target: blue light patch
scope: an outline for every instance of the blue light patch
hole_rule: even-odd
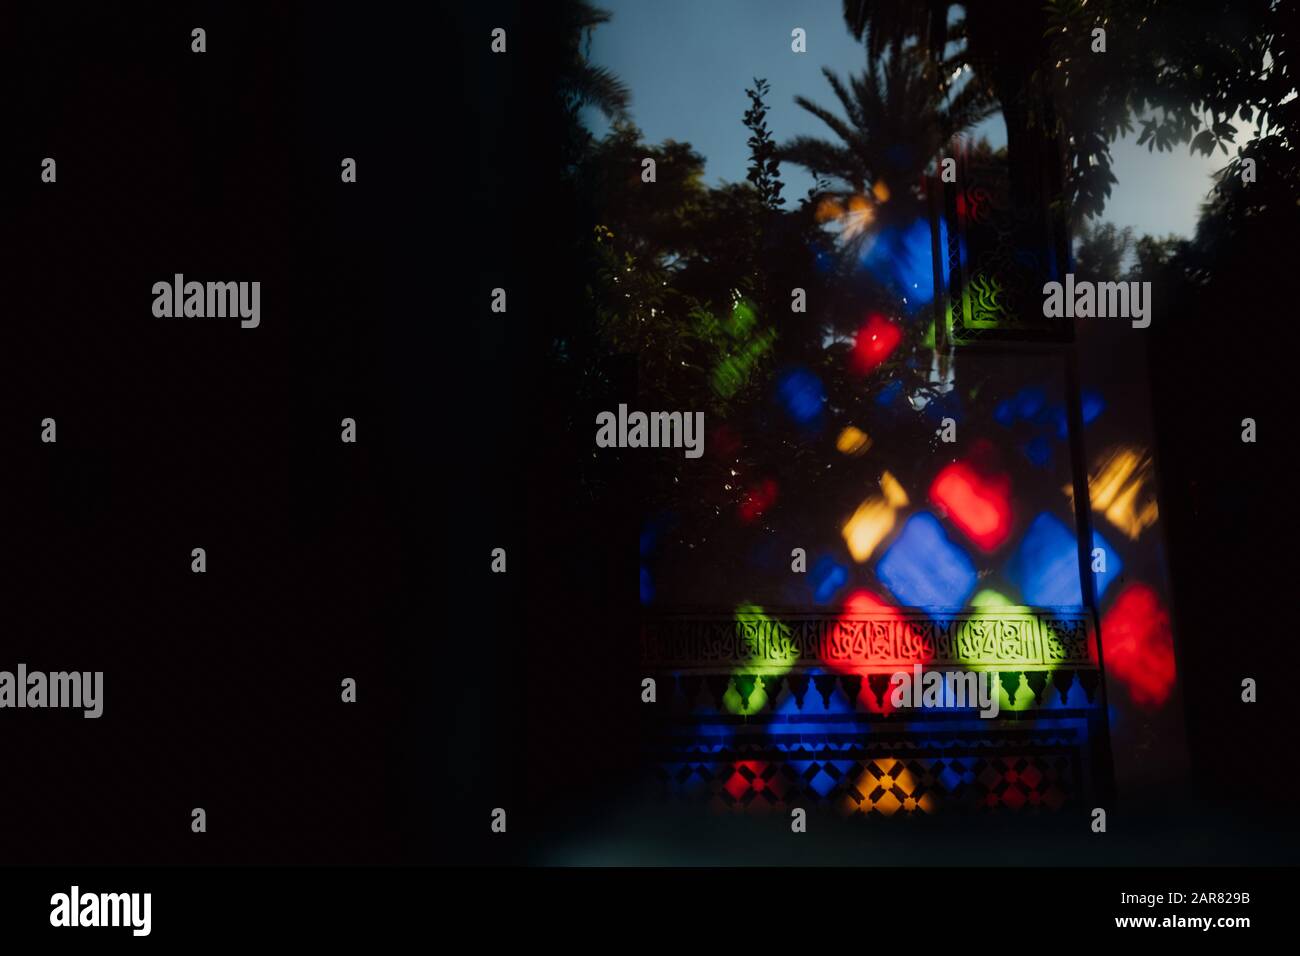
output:
[[[817,420],[824,406],[825,400],[825,392],[819,377],[803,369],[794,369],[783,374],[778,381],[777,386],[779,399],[792,419],[799,424],[809,424]]]
[[[949,538],[937,518],[928,512],[919,512],[908,519],[900,535],[876,565],[876,577],[902,605],[913,607],[963,607],[977,584],[977,572],[966,552]]]
[[[1022,420],[1031,420],[1039,413],[1046,403],[1046,397],[1043,389],[1035,387],[1028,387],[1021,390],[1014,399],[1016,416]]]
[[[834,560],[831,556],[827,555],[819,559],[812,569],[810,575],[810,580],[814,590],[814,602],[820,605],[828,603],[834,596],[848,581],[848,569]]]
[[[1040,468],[1048,468],[1053,460],[1053,448],[1050,440],[1044,436],[1038,436],[1025,443],[1022,447],[1023,452],[1030,462]]]
[[[1016,419],[1015,404],[1013,400],[1009,399],[1005,399],[997,404],[994,413],[994,418],[999,425],[1009,428],[1013,425]]]
[[[879,392],[876,399],[877,404],[887,407],[893,404],[902,392],[903,388],[903,383],[900,379],[896,379]]]
[[[912,312],[933,300],[934,292],[933,264],[930,228],[927,219],[919,218],[906,227],[889,227],[881,231],[863,251],[860,260],[861,265],[902,298],[906,299],[907,311]]]
[[[1080,583],[1075,535],[1063,522],[1050,512],[1041,512],[1031,523],[1005,570],[1006,576],[1018,589],[1025,604],[1036,607],[1078,607],[1083,605]],[[1105,552],[1106,571],[1095,573],[1098,601],[1123,567],[1121,558],[1100,533],[1094,530],[1093,549],[1101,548]]]

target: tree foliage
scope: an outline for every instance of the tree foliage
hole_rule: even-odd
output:
[[[844,15],[851,32],[875,52],[904,39],[913,39],[937,62],[962,62],[999,101],[1007,121],[1015,177],[1018,153],[1032,150],[1018,135],[1031,130],[1062,145],[1065,198],[1075,220],[1100,214],[1115,182],[1109,146],[1120,136],[1139,130],[1139,143],[1164,152],[1183,144],[1207,154],[1216,149],[1226,154],[1240,122],[1256,123],[1294,87],[1295,0],[1050,0],[1044,6],[1026,5],[1013,18],[1002,0],[971,0],[961,5],[945,0],[844,0]],[[1106,52],[1094,51],[1097,29],[1105,31]],[[963,10],[961,19],[949,23],[954,8]],[[1043,157],[1026,155],[1027,169]]]
[[[956,135],[969,130],[990,114],[994,105],[986,90],[976,84],[967,84],[949,100],[949,87],[940,79],[961,69],[957,61],[932,62],[917,48],[894,43],[887,55],[870,53],[866,69],[845,81],[827,67],[822,70],[844,113],[843,117],[800,95],[794,102],[823,122],[835,135],[836,141],[807,136],[794,137],[780,147],[780,159],[800,165],[814,174],[831,176],[848,193],[860,193],[881,181],[894,190],[912,188],[943,146]]]

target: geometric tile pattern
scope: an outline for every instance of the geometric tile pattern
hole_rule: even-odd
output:
[[[1052,813],[1068,805],[1076,795],[1074,760],[1070,754],[975,754],[967,756],[873,756],[843,759],[834,753],[769,753],[765,759],[735,759],[735,753],[697,754],[697,759],[659,763],[657,770],[663,797],[704,802],[723,812],[785,811],[788,807],[832,806],[847,815],[911,816],[947,812]]]
[[[814,674],[759,675],[743,673],[702,675],[661,672],[654,675],[668,708],[676,715],[727,712],[726,702],[731,694],[731,713],[752,716],[782,712],[821,713],[833,710],[877,714],[893,709],[889,705],[892,685],[888,674],[859,675],[826,673]],[[1078,710],[1099,706],[1100,675],[1096,670],[1059,668],[1052,672],[1041,670],[998,669],[989,671],[996,683],[1002,708],[1014,703],[1015,709],[1034,711]]]

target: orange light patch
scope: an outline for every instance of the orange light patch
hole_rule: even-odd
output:
[[[843,429],[839,435],[836,444],[837,450],[844,454],[856,457],[861,455],[870,449],[872,442],[868,434],[854,426],[850,425]]]
[[[888,536],[895,526],[897,518],[896,511],[908,505],[908,496],[896,479],[888,472],[883,472],[881,479],[882,494],[872,496],[864,500],[841,529],[847,548],[857,563],[866,562],[882,541]]]

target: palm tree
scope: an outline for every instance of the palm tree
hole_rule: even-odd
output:
[[[928,59],[919,48],[894,43],[885,55],[869,53],[866,69],[845,81],[829,69],[822,69],[845,114],[844,118],[800,95],[794,99],[798,105],[820,119],[835,135],[835,141],[811,136],[797,136],[779,147],[779,159],[807,168],[820,184],[826,176],[837,188],[823,191],[817,210],[818,220],[838,219],[843,240],[857,240],[883,219],[908,221],[918,212],[911,198],[927,166],[953,137],[973,127],[992,112],[993,104],[986,88],[969,82],[954,95],[948,96],[957,67]]]
[[[597,107],[609,120],[625,120],[630,100],[628,88],[618,77],[606,68],[595,66],[588,59],[592,31],[596,27],[609,21],[612,14],[581,0],[567,0],[560,6],[558,14],[564,42],[564,59],[559,82],[559,91],[562,101],[569,110],[576,110],[588,106]]]
[[[950,0],[843,0],[844,20],[855,39],[865,40],[869,55],[878,56],[883,49],[915,37],[918,51],[937,64],[970,66],[973,83],[997,100],[1006,122],[1012,201],[1024,209],[1045,206],[1059,189],[1063,162],[1046,82],[1049,44],[1044,38],[1049,24],[1048,13],[1040,4],[1017,5],[1013,16],[1004,1],[972,0],[958,5]],[[954,57],[944,57],[947,45],[964,40]],[[949,24],[950,11],[960,5],[963,17]],[[1109,176],[1109,167],[1091,171],[1089,176]]]
[[[927,49],[941,53],[948,39],[948,10],[955,5],[953,0],[843,0],[843,10],[846,23],[855,39],[862,40],[865,33],[869,54],[874,57],[879,55],[887,43],[906,36],[919,37]]]
[[[823,121],[838,136],[838,143],[810,136],[799,136],[782,145],[779,158],[805,167],[816,176],[825,174],[858,193],[882,182],[892,191],[914,184],[929,163],[953,136],[969,129],[993,112],[993,104],[986,88],[968,82],[949,102],[947,81],[956,70],[950,63],[935,63],[925,58],[916,47],[904,48],[895,43],[886,57],[870,53],[866,70],[845,82],[827,67],[822,70],[847,116],[847,120],[801,96],[794,98],[798,105]]]

